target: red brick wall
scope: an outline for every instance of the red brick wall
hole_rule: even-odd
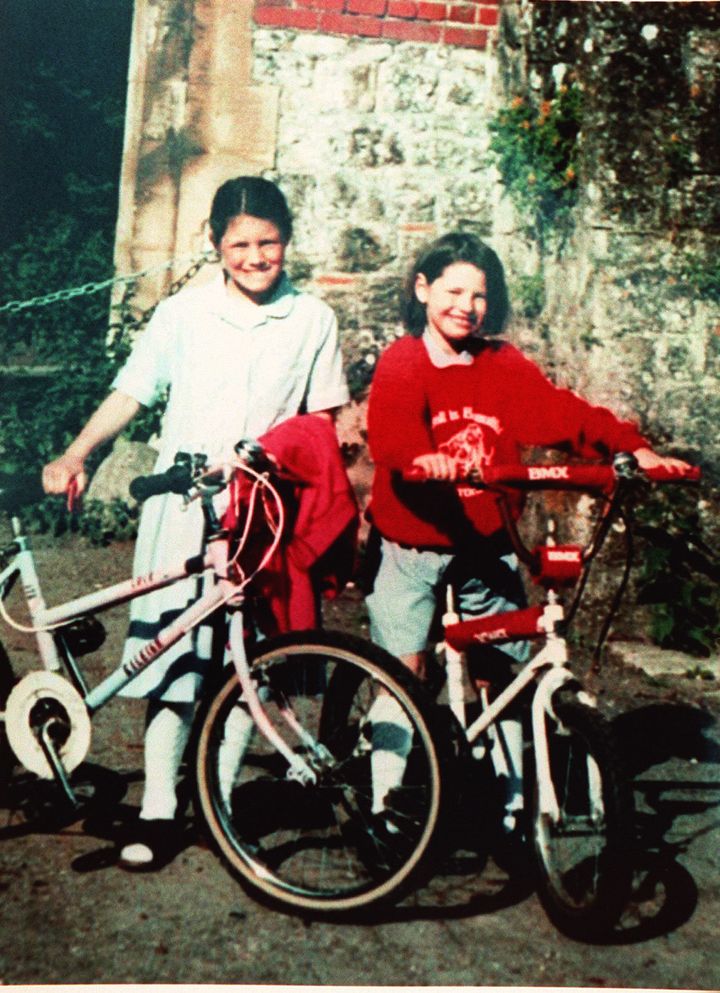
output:
[[[497,23],[499,0],[458,0],[446,3],[441,0],[256,0],[254,19],[261,26],[406,41],[443,44],[484,49],[488,43],[488,37]]]

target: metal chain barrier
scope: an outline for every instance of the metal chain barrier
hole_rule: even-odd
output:
[[[197,273],[206,264],[217,259],[217,254],[213,251],[206,253],[195,259],[187,270],[171,283],[165,294],[165,299],[179,292]],[[161,301],[157,302],[144,310],[135,318],[113,322],[109,326],[109,331],[124,334],[138,330],[146,324],[152,316]],[[120,305],[122,307],[126,302],[126,297],[132,290],[132,284],[139,276],[134,277],[123,277],[114,282],[122,282],[126,284],[126,292]],[[174,263],[172,262],[161,267],[157,267],[153,270],[147,270],[143,275],[161,268],[167,268]]]
[[[0,314],[4,313],[15,314],[27,309],[45,306],[100,292],[114,285],[123,284],[129,287],[145,276],[168,269],[179,263],[190,261],[192,263],[189,269],[171,285],[168,295],[178,292],[207,262],[216,257],[214,252],[207,252],[199,257],[195,256],[188,259],[179,260],[173,259],[165,263],[128,275],[110,278],[96,282],[90,282],[78,287],[62,289],[24,301],[12,300],[0,305]],[[157,304],[143,313],[138,319],[141,323],[132,322],[132,327],[140,326],[147,321],[156,308]]]

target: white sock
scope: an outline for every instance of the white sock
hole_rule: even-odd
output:
[[[218,751],[218,774],[221,797],[225,806],[229,811],[232,792],[236,777],[255,730],[255,724],[249,712],[242,705],[236,705],[231,711],[225,724],[223,738]]]
[[[371,762],[373,797],[372,813],[380,813],[384,808],[385,800],[390,790],[399,786],[403,777],[412,742],[412,726],[408,716],[394,697],[381,692],[374,701],[367,716],[372,726],[372,745]]]
[[[177,809],[176,787],[179,768],[190,733],[194,710],[194,703],[171,703],[151,700],[149,704],[144,742],[145,748],[145,784],[140,819],[173,819]]]
[[[513,830],[517,824],[517,814],[524,806],[522,769],[523,743],[522,722],[515,717],[498,721],[494,726],[492,759],[497,775],[505,779],[505,810],[503,826],[506,830]]]

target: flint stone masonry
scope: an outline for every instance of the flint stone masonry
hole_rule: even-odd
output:
[[[484,52],[311,35],[255,29],[253,51],[253,79],[272,79],[279,90],[278,146],[275,167],[271,172],[287,192],[297,218],[291,258],[303,261],[317,273],[338,268],[338,261],[354,270],[392,265],[406,266],[409,228],[420,225],[423,238],[463,222],[488,235],[491,230],[494,206],[499,194],[496,171],[486,164],[488,136],[485,123],[493,106],[492,59]],[[347,258],[348,231],[365,232],[365,244],[373,244],[376,251]]]

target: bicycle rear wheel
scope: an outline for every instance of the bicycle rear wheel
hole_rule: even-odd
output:
[[[540,810],[537,786],[533,811],[534,845],[538,869],[538,894],[548,915],[560,930],[572,937],[591,938],[607,932],[617,921],[629,896],[632,875],[631,854],[634,822],[632,792],[621,771],[622,765],[609,725],[598,712],[576,700],[564,700],[555,706],[556,722],[547,714],[546,723],[551,776],[559,810],[558,820]]]
[[[210,704],[199,734],[196,769],[199,808],[226,867],[259,898],[289,909],[328,914],[350,913],[395,896],[413,886],[430,860],[441,801],[440,760],[431,727],[432,715],[412,675],[396,660],[372,644],[345,635],[314,631],[284,636],[262,643],[251,667],[264,708],[276,730],[315,771],[315,782],[303,783],[293,776],[288,761],[251,722],[241,701],[241,688],[233,670]],[[410,746],[396,784],[387,792],[382,812],[373,812],[374,789],[378,787],[377,758],[373,759],[373,738],[377,726],[368,715],[379,695],[410,731]]]

